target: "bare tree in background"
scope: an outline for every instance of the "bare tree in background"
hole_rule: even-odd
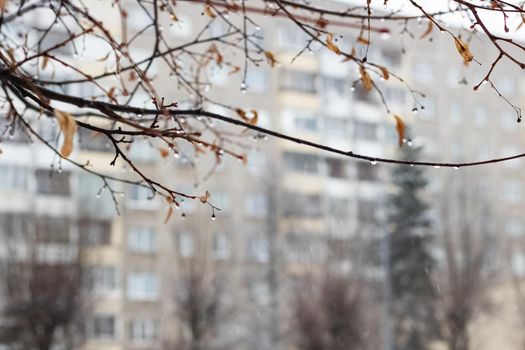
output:
[[[338,350],[367,349],[367,343],[366,334],[368,330],[367,321],[367,316],[364,311],[364,284],[361,279],[338,273],[329,272],[322,276],[311,275],[300,280],[292,295],[291,310],[291,332],[295,340],[295,344],[298,349],[311,350]]]
[[[222,274],[209,265],[205,258],[199,257],[183,262],[182,270],[176,286],[175,306],[176,305],[175,315],[180,327],[179,338],[174,349],[181,350],[200,350],[227,349],[231,344],[229,339],[224,340],[227,327],[232,318],[233,309],[226,300],[227,296],[227,277]]]
[[[466,190],[467,185],[463,182],[463,187],[458,187],[459,196],[455,201],[450,198],[444,199],[446,203],[443,207],[442,234],[441,241],[444,254],[444,260],[437,287],[440,297],[444,338],[449,350],[467,350],[472,349],[469,327],[478,315],[488,307],[487,291],[490,278],[489,260],[490,254],[497,250],[496,241],[490,226],[490,210],[487,202],[479,195],[475,196]],[[465,181],[465,176],[459,179]]]
[[[51,261],[49,254],[45,254],[46,244],[38,241],[30,235],[25,235],[19,232],[19,236],[4,237],[4,259],[2,263],[2,273],[3,303],[1,311],[3,321],[0,327],[0,343],[8,345],[12,349],[26,349],[30,350],[71,349],[83,340],[83,333],[84,327],[81,317],[84,311],[83,276],[83,268],[82,259],[77,246],[73,248],[62,258],[55,255]],[[43,233],[39,231],[38,235],[42,237]],[[51,236],[59,232],[50,232]],[[4,230],[10,226],[3,226]]]

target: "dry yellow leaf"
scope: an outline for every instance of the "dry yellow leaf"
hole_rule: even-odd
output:
[[[387,80],[388,80],[390,76],[389,72],[387,68],[383,66],[380,66],[379,69],[380,69],[384,79]]]
[[[369,45],[369,41],[361,35],[360,35],[357,40],[357,42],[362,44],[365,45]]]
[[[277,62],[273,53],[269,51],[264,51],[266,58],[269,65],[273,68]]]
[[[326,41],[326,45],[328,49],[339,55],[341,52],[338,46],[333,43],[333,34],[329,33],[327,36]]]
[[[433,29],[433,22],[429,20],[427,29],[426,30],[420,37],[420,39],[422,39],[426,37],[432,33]]]
[[[360,66],[360,70],[361,78],[363,85],[363,86],[367,92],[370,92],[373,88],[373,83],[371,78],[369,74],[366,70],[364,66]]]
[[[159,152],[162,158],[166,158],[168,157],[170,153],[168,149],[161,147],[159,148]]]
[[[464,61],[464,64],[467,65],[473,60],[473,56],[467,43],[466,43],[459,38],[455,38],[455,44],[458,51],[462,57]]]
[[[55,109],[54,114],[57,119],[59,123],[60,128],[64,136],[64,141],[60,152],[63,157],[68,157],[72,153],[73,147],[73,141],[75,133],[77,129],[77,124],[75,120],[69,113]]]
[[[405,124],[401,117],[394,115],[394,116],[396,123],[396,129],[398,136],[398,141],[399,147],[402,147],[404,139],[405,139]]]
[[[171,217],[173,213],[173,209],[172,204],[174,203],[174,199],[172,197],[168,196],[166,198],[165,196],[167,204],[169,205],[167,214],[165,218],[164,223],[165,224],[168,222]]]
[[[204,12],[211,18],[215,18],[216,16],[216,15],[213,10],[209,4],[206,4],[204,8]]]
[[[206,195],[204,195],[199,198],[202,203],[206,203],[208,200],[210,196],[210,194],[207,190],[205,194]]]
[[[43,70],[45,70],[48,64],[49,60],[49,56],[45,55],[44,55],[42,59],[41,68]]]

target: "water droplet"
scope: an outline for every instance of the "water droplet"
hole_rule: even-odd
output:
[[[371,160],[370,163],[372,165],[376,165],[377,164],[377,160],[373,159],[375,160]]]
[[[385,41],[390,39],[391,38],[391,34],[388,32],[383,32],[380,34],[380,38],[383,40],[385,40]]]
[[[439,169],[440,167],[440,165],[434,165],[435,170],[436,169]]]
[[[413,113],[416,114],[418,113],[418,108],[416,107],[415,106],[412,110]]]
[[[354,92],[355,90],[355,86],[352,86],[350,89],[351,92]]]
[[[459,166],[454,166],[453,169],[458,170],[459,168]]]
[[[125,197],[125,193],[123,192],[121,192],[120,195],[121,197]]]
[[[97,193],[96,197],[98,200],[101,196],[101,193],[99,193],[101,192]]]
[[[211,220],[214,221],[216,220],[216,216],[215,213],[212,213]]]
[[[412,163],[411,162],[410,167],[414,167],[415,165],[416,164]]]
[[[240,87],[241,94],[245,95],[247,92],[247,86],[245,82],[244,82],[242,83],[241,84],[241,89]]]
[[[407,144],[410,148],[411,147],[413,146],[413,142],[412,139],[407,139]]]
[[[261,27],[260,26],[256,26],[255,29],[255,31],[260,31],[261,29]]]

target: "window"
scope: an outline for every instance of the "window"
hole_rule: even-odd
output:
[[[248,70],[246,78],[246,84],[248,92],[263,93],[267,91],[269,87],[269,79],[270,75],[268,70],[261,67],[256,67]]]
[[[525,255],[521,253],[514,253],[512,256],[512,269],[514,274],[521,277],[525,275]]]
[[[71,194],[70,183],[70,172],[65,171],[59,172],[43,169],[37,169],[35,173],[37,185],[37,193],[41,194],[59,196],[68,196]]]
[[[378,168],[368,162],[357,162],[356,165],[357,173],[357,177],[359,180],[372,181],[377,181],[378,179]]]
[[[383,89],[384,96],[388,103],[394,103],[398,105],[405,105],[406,101],[406,93],[404,88],[387,86]]]
[[[283,200],[283,215],[286,217],[296,217],[313,218],[317,218],[321,216],[323,211],[322,206],[321,198],[319,194],[307,194],[295,192],[285,192]]]
[[[282,90],[290,90],[302,92],[307,93],[317,93],[316,82],[316,75],[314,74],[303,72],[286,70],[281,72],[281,77],[280,86]]]
[[[293,125],[295,130],[306,131],[317,131],[318,129],[318,121],[315,115],[310,115],[300,113],[302,114],[295,115],[293,118]]]
[[[372,123],[359,121],[356,121],[354,125],[354,137],[359,140],[364,140],[373,141],[377,139],[377,125]]]
[[[68,218],[60,217],[41,216],[36,218],[36,229],[37,239],[39,242],[50,243],[68,243],[70,240],[70,223]]]
[[[328,200],[328,212],[331,217],[338,218],[347,218],[349,215],[349,200],[346,198],[333,197],[329,197]]]
[[[23,236],[30,232],[31,218],[30,214],[6,213],[0,214],[0,232],[6,236],[11,237],[19,237],[25,239],[27,239]]]
[[[294,50],[299,49],[299,50],[305,47],[309,39],[306,33],[296,26],[297,25],[286,24],[279,27],[279,46],[284,49]]]
[[[501,127],[505,130],[509,130],[510,131],[516,129],[518,125],[516,121],[517,117],[515,113],[511,111],[506,111],[505,113],[504,111],[500,117],[500,123]]]
[[[157,233],[153,227],[134,227],[129,230],[128,235],[128,248],[130,251],[148,253],[155,252],[158,248]]]
[[[129,300],[135,300],[150,301],[157,300],[159,295],[159,285],[158,276],[151,272],[133,272],[128,274],[127,283],[127,296]]]
[[[77,131],[79,144],[81,149],[88,151],[103,152],[107,152],[112,151],[112,148],[107,137],[103,134],[98,132],[92,131],[82,128]]]
[[[87,267],[87,281],[89,290],[96,292],[110,292],[116,290],[117,286],[117,270],[115,266],[93,266]]]
[[[327,94],[328,95],[333,95],[344,96],[347,91],[346,86],[346,81],[343,79],[334,78],[328,77],[323,77],[323,93]]]
[[[359,200],[357,205],[358,211],[358,220],[362,223],[366,224],[370,224],[375,223],[376,219],[376,206],[375,202],[368,200]]]
[[[157,149],[150,144],[145,140],[135,140],[131,146],[129,157],[136,161],[149,162],[153,162],[158,159],[159,153]]]
[[[0,165],[0,190],[7,190],[11,191],[16,190],[27,190],[28,186],[28,173],[27,169],[18,166],[12,165]]]
[[[158,323],[154,319],[150,318],[138,318],[130,321],[129,326],[129,337],[130,341],[138,343],[149,343],[155,341],[157,337],[158,331]]]
[[[98,247],[111,244],[111,221],[101,220],[86,219],[80,221],[78,225],[80,239],[83,245],[94,247]]]
[[[509,235],[515,237],[522,236],[524,232],[524,230],[523,221],[519,218],[510,218],[505,221],[505,232]]]
[[[449,106],[449,112],[450,120],[452,124],[457,124],[461,123],[462,115],[462,107],[461,103],[457,100],[451,100]]]
[[[116,324],[115,317],[110,315],[97,315],[92,318],[90,326],[90,333],[92,338],[97,339],[114,339],[116,334]]]
[[[417,59],[413,64],[413,74],[416,80],[421,83],[431,83],[434,79],[434,72],[432,62],[431,64],[430,60],[426,59]]]
[[[350,132],[351,124],[350,120],[341,118],[327,117],[325,117],[323,121],[324,121],[324,130],[328,133],[343,135],[347,136]]]
[[[73,42],[70,38],[69,34],[65,32],[55,30],[55,31],[46,32],[46,36],[39,36],[40,52],[42,52],[54,48],[51,52],[54,54],[71,55],[73,54]]]
[[[284,157],[285,162],[286,166],[289,170],[307,173],[316,174],[319,172],[318,155],[299,153],[285,152]]]
[[[230,246],[227,235],[224,233],[215,233],[213,239],[213,251],[215,258],[220,259],[227,259],[230,255]]]
[[[327,172],[329,177],[338,178],[347,178],[346,164],[344,160],[339,158],[327,158],[326,161],[327,168]]]
[[[264,263],[269,261],[269,243],[267,239],[261,234],[251,234],[248,239],[248,257],[258,262]]]
[[[516,180],[507,180],[504,184],[503,193],[504,199],[509,203],[517,203],[521,200],[522,196],[522,186],[520,182]]]
[[[424,100],[421,107],[420,108],[420,115],[422,119],[433,119],[436,115],[436,106],[435,99],[431,97],[427,96]]]
[[[268,284],[266,281],[256,280],[250,279],[248,284],[249,298],[250,302],[255,303],[261,305],[267,305],[270,300],[270,289]]]
[[[223,214],[227,213],[231,208],[231,199],[230,194],[224,191],[216,190],[215,191],[211,191],[210,200],[210,202],[214,204],[216,206],[221,209],[220,213]]]
[[[188,232],[183,232],[178,235],[178,251],[180,256],[186,258],[192,257],[194,253],[194,239],[193,234],[192,234]]]
[[[268,215],[269,204],[268,197],[265,193],[258,193],[256,194],[250,194],[246,196],[245,203],[245,212],[249,217],[263,218]]]
[[[248,169],[251,173],[255,175],[260,174],[265,170],[267,161],[266,154],[262,152],[256,152],[254,151],[249,154],[247,158],[247,165]]]
[[[155,207],[157,203],[155,200],[154,194],[150,188],[136,185],[131,185],[129,190],[130,194],[128,204],[131,204],[132,206],[147,207]]]
[[[484,127],[487,125],[488,119],[488,115],[486,107],[482,106],[477,106],[474,113],[475,125],[478,127]]]

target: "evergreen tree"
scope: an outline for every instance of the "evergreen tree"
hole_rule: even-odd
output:
[[[428,348],[431,341],[435,338],[438,331],[435,308],[437,296],[432,277],[435,264],[429,250],[430,236],[430,222],[427,216],[428,205],[420,198],[420,192],[427,184],[422,168],[414,166],[398,165],[392,171],[392,181],[396,188],[396,192],[389,197],[389,213],[388,218],[390,234],[388,238],[389,258],[389,268],[391,288],[391,322],[394,334],[393,340],[396,350],[423,350]],[[417,148],[404,146],[401,157],[408,160],[417,160],[421,150]]]

